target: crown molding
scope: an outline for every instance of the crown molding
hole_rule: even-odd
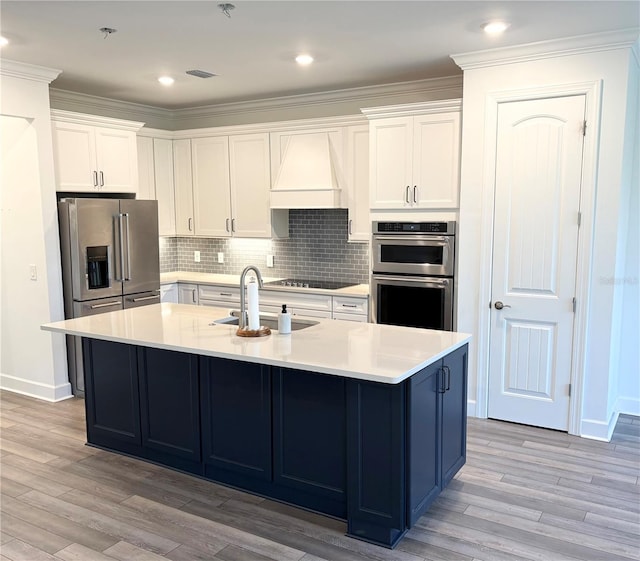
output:
[[[375,100],[379,103],[381,98],[392,98],[403,95],[445,92],[449,97],[452,90],[457,91],[459,96],[462,90],[462,76],[451,76],[441,78],[354,88],[307,94],[269,98],[259,100],[229,103],[181,109],[172,112],[172,120],[178,122],[182,120],[189,120],[260,112],[265,111],[283,110],[356,101],[366,106],[368,99]]]
[[[50,97],[51,105],[57,109],[93,114],[125,113],[141,121],[146,121],[151,117],[157,119],[170,121],[172,116],[172,111],[147,105],[117,100],[59,89],[50,88]]]
[[[365,108],[361,109],[362,113],[369,119],[405,116],[408,114],[416,115],[441,113],[447,111],[460,111],[462,106],[462,99],[453,99],[407,104]]]
[[[452,60],[464,71],[479,68],[525,62],[547,58],[551,58],[610,50],[629,48],[638,40],[640,28],[636,27],[622,30],[577,36],[560,39],[536,42],[527,44],[451,55]]]
[[[42,82],[49,84],[61,74],[61,70],[23,63],[5,59],[0,59],[0,75],[31,80],[33,81]]]
[[[143,122],[125,120],[93,115],[85,114],[55,109],[50,110],[52,121],[97,126],[104,126],[117,129],[134,131],[138,131],[144,124]]]

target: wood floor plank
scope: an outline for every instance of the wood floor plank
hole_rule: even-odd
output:
[[[31,546],[48,553],[53,554],[73,542],[65,539],[42,528],[33,525],[9,514],[3,512],[2,519],[2,527],[4,532]]]
[[[16,539],[15,539],[3,545],[1,554],[6,558],[12,561],[61,561],[58,559],[42,550]]]
[[[29,490],[34,489],[53,496],[58,496],[71,490],[73,488],[50,479],[39,476],[18,468],[4,462],[2,468],[2,477],[7,478],[28,488]]]
[[[179,546],[180,544],[153,533],[138,529],[91,510],[77,506],[57,498],[46,495],[37,491],[32,491],[20,497],[27,503],[47,510],[77,523],[110,535],[157,553],[166,553]]]
[[[0,447],[3,451],[8,452],[42,463],[46,463],[58,457],[58,456],[32,448],[31,446],[12,441],[3,437],[0,441]]]
[[[121,561],[166,561],[166,557],[147,551],[124,541],[120,541],[103,552],[104,554]]]
[[[114,561],[114,558],[106,555],[102,553],[78,544],[72,544],[56,553],[55,557],[67,561]]]
[[[6,513],[31,524],[38,529],[49,531],[65,539],[70,543],[79,543],[93,549],[100,551],[116,543],[118,539],[97,530],[81,525],[59,516],[52,512],[35,507],[18,500],[4,497],[1,505],[3,518]]]

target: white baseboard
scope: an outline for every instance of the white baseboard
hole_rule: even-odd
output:
[[[0,374],[0,389],[9,391],[52,402],[62,401],[73,397],[71,386],[69,382],[56,386],[32,381],[5,374]]]
[[[476,409],[477,409],[476,405],[476,401],[468,399],[467,402],[467,416],[470,417],[476,417]]]
[[[615,409],[618,413],[623,414],[627,414],[636,416],[640,416],[640,398],[636,397],[619,397],[616,402]]]
[[[581,427],[580,436],[586,438],[596,440],[609,442],[610,441],[618,419],[619,412],[615,409],[609,421],[609,422],[585,419],[582,420]]]

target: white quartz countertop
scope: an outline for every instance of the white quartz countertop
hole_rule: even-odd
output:
[[[162,284],[168,284],[177,282],[199,284],[219,285],[239,287],[240,279],[240,275],[176,271],[175,272],[161,273],[160,278]],[[365,297],[369,295],[369,284],[359,284],[343,288],[332,290],[311,288],[289,287],[285,287],[278,285],[269,286],[265,285],[263,289],[268,290],[276,290],[293,291],[303,293],[320,293],[347,296],[356,296]],[[268,283],[273,281],[284,280],[280,277],[267,277],[263,276],[263,282]]]
[[[283,336],[274,329],[269,336],[252,338],[236,336],[237,326],[221,324],[210,325],[212,321],[227,316],[228,309],[177,304],[162,303],[51,323],[41,326],[45,330],[117,342],[310,371],[384,383],[397,384],[468,342],[471,336],[461,333],[325,319],[317,319],[318,324]]]

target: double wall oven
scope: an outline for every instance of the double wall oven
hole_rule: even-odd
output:
[[[456,222],[389,222],[379,221],[373,223],[371,293],[371,318],[374,323],[453,331],[454,259]]]

